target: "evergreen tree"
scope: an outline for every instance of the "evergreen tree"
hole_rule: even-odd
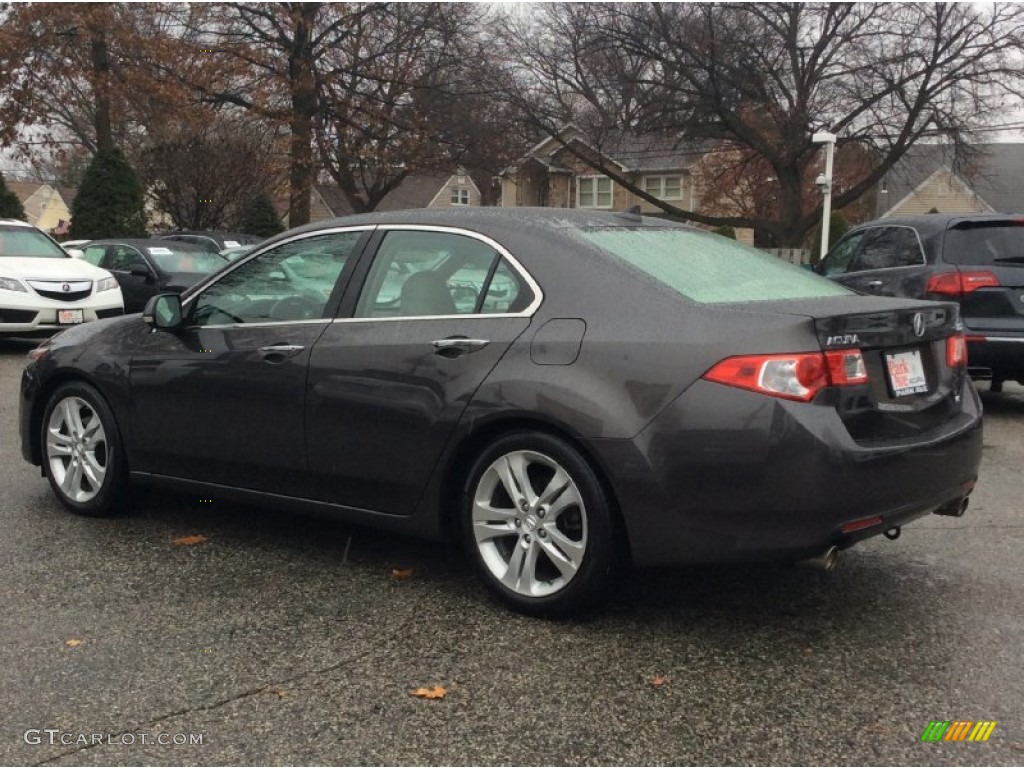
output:
[[[241,232],[266,238],[281,232],[284,228],[269,196],[264,192],[260,192],[246,203],[240,214],[239,227]]]
[[[2,174],[0,174],[0,218],[11,218],[26,221],[26,213],[17,195],[7,187]]]
[[[731,239],[736,240],[735,230],[732,226],[724,225],[720,226],[713,230],[714,233]]]
[[[146,219],[142,189],[136,174],[118,149],[97,152],[85,173],[81,186],[73,203],[70,235],[71,239],[94,239],[114,237],[146,237]]]

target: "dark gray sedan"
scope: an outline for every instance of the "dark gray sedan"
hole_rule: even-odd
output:
[[[521,611],[556,616],[585,608],[604,595],[616,563],[669,564],[769,559],[834,561],[836,551],[930,513],[961,514],[977,478],[981,449],[980,401],[965,372],[964,343],[955,304],[857,296],[842,286],[737,243],[688,227],[637,215],[540,209],[371,213],[284,232],[183,294],[155,296],[143,314],[69,329],[35,351],[23,377],[21,416],[23,454],[41,468],[60,500],[75,513],[100,516],[125,510],[132,485],[162,486],[325,515],[433,539],[459,537],[491,590]]]

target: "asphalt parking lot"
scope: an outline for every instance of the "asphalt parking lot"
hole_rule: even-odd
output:
[[[584,621],[553,623],[515,616],[489,599],[458,555],[446,547],[335,524],[195,498],[151,494],[132,516],[109,520],[78,519],[63,511],[36,469],[21,461],[17,431],[17,388],[27,343],[0,342],[0,702],[0,763],[7,764],[781,764],[1007,765],[1024,763],[1024,388],[1008,384],[1003,395],[983,394],[986,410],[985,464],[969,513],[961,519],[931,517],[905,529],[896,543],[878,538],[845,553],[835,573],[765,566],[646,572],[630,575],[605,612]],[[932,720],[996,720],[998,724],[987,743],[920,743],[920,735]],[[416,698],[411,689],[445,689],[441,699]],[[206,537],[200,544],[173,543],[189,535]],[[198,737],[202,744],[156,744]]]

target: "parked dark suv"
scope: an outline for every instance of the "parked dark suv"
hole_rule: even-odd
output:
[[[993,214],[975,215],[953,214],[930,214],[921,216],[884,218],[863,224],[848,233],[828,252],[816,271],[859,292],[874,295],[953,300],[959,302],[968,345],[969,371],[974,378],[991,379],[991,389],[999,392],[1005,379],[1024,383],[1024,215]]]

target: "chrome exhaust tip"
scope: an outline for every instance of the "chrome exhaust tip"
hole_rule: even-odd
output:
[[[799,564],[804,567],[825,571],[832,571],[838,563],[839,551],[836,546],[831,546],[818,556],[801,561]]]
[[[934,511],[934,514],[942,516],[962,517],[968,509],[969,503],[969,497],[965,496],[960,499],[955,499],[941,506]]]

